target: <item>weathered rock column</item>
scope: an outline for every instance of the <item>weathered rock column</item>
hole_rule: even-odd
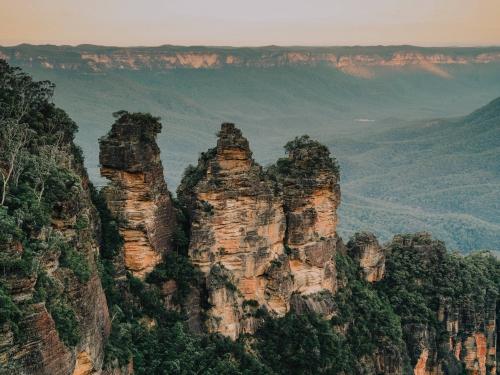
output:
[[[290,267],[294,282],[294,291],[301,296],[293,301],[294,308],[300,310],[305,308],[324,314],[329,314],[331,308],[328,304],[327,299],[307,298],[318,293],[330,292],[334,293],[337,288],[335,262],[335,256],[338,239],[336,229],[338,221],[336,211],[340,201],[339,175],[338,168],[327,147],[311,139],[306,135],[288,143],[285,147],[289,157],[280,159],[275,166],[276,174],[282,186],[285,212],[287,223],[285,244],[286,243]]]
[[[161,130],[161,125],[156,118],[149,115],[123,113],[113,125],[111,131],[104,137],[100,139],[100,153],[101,175],[110,180],[110,184],[103,189],[110,210],[119,222],[119,230],[124,239],[123,252],[123,262],[125,268],[139,278],[143,278],[161,261],[163,254],[172,248],[172,238],[175,228],[175,213],[163,174],[163,168],[160,158],[160,151],[156,143],[156,136]]]
[[[213,306],[208,312],[208,329],[235,338],[243,331],[253,331],[252,324],[243,320],[243,309],[257,304],[266,306],[274,313],[285,313],[288,308],[287,302],[276,295],[271,295],[266,288],[269,270],[285,256],[283,243],[285,228],[285,220],[280,197],[275,193],[272,182],[268,180],[260,166],[253,161],[248,141],[233,124],[224,123],[219,134],[217,147],[202,155],[196,168],[187,171],[179,190],[179,196],[189,203],[192,223],[189,253],[192,261],[206,276],[209,295],[209,303]]]

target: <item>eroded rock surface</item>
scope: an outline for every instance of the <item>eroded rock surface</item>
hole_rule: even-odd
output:
[[[161,131],[161,125],[158,120],[148,115],[125,113],[116,121],[108,135],[100,139],[100,153],[101,175],[110,180],[110,184],[103,189],[109,209],[119,222],[119,230],[124,240],[123,251],[123,259],[124,267],[138,277],[143,278],[149,272],[161,261],[163,254],[172,248],[172,238],[175,228],[175,213],[169,193],[164,178],[162,164],[160,158],[160,151],[156,143],[156,135]]]
[[[209,292],[208,301],[211,306],[207,323],[209,331],[222,333],[233,338],[244,332],[252,333],[259,324],[254,317],[257,309],[264,309],[273,315],[280,316],[290,310],[291,305],[310,309],[322,313],[330,313],[331,306],[314,300],[290,304],[294,295],[305,297],[324,292],[334,293],[336,276],[333,258],[337,241],[336,232],[336,208],[339,201],[338,176],[328,169],[316,166],[313,175],[299,176],[299,169],[308,167],[315,154],[313,149],[304,165],[305,152],[295,151],[290,153],[288,164],[297,174],[285,179],[285,170],[265,172],[253,159],[248,142],[234,125],[226,123],[221,126],[217,147],[201,155],[198,166],[188,169],[178,192],[179,197],[189,206],[191,219],[191,239],[189,254],[192,261],[206,276],[207,288]],[[308,184],[306,191],[301,190],[302,184]]]
[[[192,215],[191,240],[189,252],[192,261],[207,277],[207,284],[210,292],[209,303],[214,306],[209,313],[209,325],[211,330],[219,332],[234,338],[244,330],[241,322],[243,313],[242,306],[244,300],[253,300],[277,313],[287,312],[287,302],[270,295],[266,287],[268,280],[266,276],[274,261],[284,254],[283,242],[285,230],[285,219],[280,198],[274,191],[273,184],[266,177],[262,168],[253,161],[248,142],[233,124],[223,124],[219,136],[216,148],[208,151],[200,160],[199,166],[184,178],[181,195],[189,204]]]
[[[59,202],[53,209],[50,226],[43,228],[37,235],[38,239],[46,245],[43,256],[38,259],[38,272],[27,276],[13,275],[4,279],[14,301],[27,303],[26,312],[19,326],[21,337],[10,330],[8,326],[0,327],[0,373],[55,375],[68,375],[82,368],[80,353],[85,353],[87,373],[94,373],[101,370],[104,359],[104,346],[110,330],[110,322],[106,299],[102,287],[95,260],[99,250],[97,234],[99,219],[90,199],[88,184],[88,178],[81,165],[71,166],[75,173],[81,173],[78,186],[73,186],[68,200]],[[63,341],[50,309],[62,304],[73,312],[77,321],[78,338],[73,346]],[[61,244],[82,258],[88,272],[85,277],[78,277],[69,269],[67,264],[61,264]],[[32,302],[41,299],[35,294],[40,292],[40,285],[44,285],[47,294],[52,294],[51,301]],[[2,243],[0,251],[12,251],[19,254],[26,250],[18,243],[9,249],[3,248]]]
[[[294,290],[305,296],[324,291],[336,292],[336,276],[334,255],[337,243],[336,227],[338,222],[336,210],[340,203],[340,193],[338,167],[325,146],[304,136],[288,143],[285,147],[289,156],[279,160],[276,165],[276,175],[283,191],[284,208],[287,220],[285,244],[290,258],[290,266],[294,282]]]
[[[347,245],[350,254],[354,259],[358,261],[361,268],[364,274],[365,279],[369,282],[375,282],[381,280],[384,274],[385,268],[385,250],[381,247],[376,238],[372,233],[356,233],[353,238],[349,241]]]

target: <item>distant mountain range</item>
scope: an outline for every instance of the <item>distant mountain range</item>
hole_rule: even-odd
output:
[[[494,48],[426,48],[410,46],[342,47],[283,47],[273,46],[250,48],[214,47],[185,47],[168,45],[156,47],[108,47],[91,45],[67,46],[36,46],[24,44],[18,46],[0,48],[0,58],[6,59],[13,63],[21,63],[34,67],[39,66],[49,69],[72,70],[87,70],[93,72],[100,72],[113,69],[126,70],[162,70],[178,68],[194,68],[255,67],[264,68],[290,66],[312,66],[323,65],[335,67],[348,74],[364,77],[371,77],[374,73],[371,69],[377,67],[412,67],[428,71],[448,78],[449,73],[440,67],[447,65],[476,63],[481,64],[500,62],[500,47]]]
[[[77,140],[84,150],[87,166],[94,181],[101,184],[97,168],[96,139],[104,134],[113,121],[111,113],[120,109],[148,112],[161,117],[164,128],[159,140],[169,185],[174,190],[187,164],[196,162],[197,154],[212,145],[221,121],[236,122],[250,140],[255,158],[265,166],[283,154],[282,146],[293,137],[306,133],[329,144],[341,164],[343,201],[340,211],[340,231],[344,236],[360,229],[371,229],[385,241],[394,233],[427,229],[436,237],[446,240],[449,247],[467,251],[479,248],[500,249],[499,166],[498,131],[497,102],[472,112],[500,95],[500,47],[482,48],[425,48],[409,46],[341,47],[275,47],[247,48],[163,46],[126,48],[83,45],[74,47],[21,45],[13,47],[0,47],[0,57],[23,68],[39,79],[49,79],[57,84],[55,101],[78,122],[80,129]]]
[[[343,216],[347,221],[344,228],[368,227],[387,238],[399,230],[405,231],[426,230],[435,233],[449,244],[450,248],[466,249],[489,248],[500,249],[500,97],[468,115],[460,118],[424,121],[399,129],[393,129],[367,137],[360,136],[350,140],[333,140],[334,149],[339,158],[348,181],[343,184],[344,199]]]

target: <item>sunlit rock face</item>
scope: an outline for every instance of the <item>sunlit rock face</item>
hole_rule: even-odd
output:
[[[188,252],[192,261],[206,276],[209,308],[207,324],[209,331],[216,332],[235,338],[240,334],[254,332],[258,324],[258,309],[265,309],[273,316],[281,316],[295,306],[299,309],[305,308],[324,314],[330,314],[331,303],[325,303],[319,298],[308,300],[310,296],[326,291],[331,293],[335,291],[336,272],[333,258],[337,241],[335,229],[337,221],[335,212],[339,198],[337,177],[324,170],[301,180],[297,175],[287,179],[274,168],[266,172],[253,160],[248,142],[234,124],[222,124],[217,146],[202,155],[197,166],[188,169],[177,194],[189,207],[191,222],[191,240]],[[300,164],[300,154],[290,155],[290,162]],[[305,191],[301,184],[309,186]]]
[[[129,48],[82,45],[77,47],[63,46],[49,46],[42,49],[35,46],[0,47],[0,57],[16,65],[47,70],[79,71],[92,73],[117,70],[136,71],[170,71],[176,69],[221,69],[229,67],[234,68],[271,68],[292,66],[311,67],[323,66],[338,70],[346,74],[367,79],[377,76],[381,69],[402,70],[421,70],[445,78],[452,78],[450,72],[454,66],[478,64],[494,64],[500,62],[500,53],[496,47],[448,49],[425,48],[406,46],[380,47],[375,49],[371,47],[313,47],[309,48],[299,47],[266,47],[253,49],[251,54],[247,50],[235,48],[162,46],[153,48],[143,47],[135,47]]]
[[[210,330],[219,332],[234,338],[246,329],[243,321],[243,302],[251,300],[268,307],[273,312],[281,314],[288,310],[288,301],[271,293],[267,285],[269,280],[267,275],[273,266],[284,254],[283,242],[285,230],[285,219],[280,198],[261,167],[253,161],[248,142],[233,124],[223,124],[219,136],[217,147],[209,151],[201,157],[197,169],[187,174],[180,189],[179,195],[189,202],[191,213],[191,242],[189,248],[189,254],[193,263],[207,276],[207,286],[209,293],[209,303],[213,306],[209,311],[208,325]]]
[[[358,261],[365,278],[369,282],[375,282],[381,280],[384,274],[385,268],[385,250],[381,247],[376,238],[372,233],[356,233],[352,239],[348,242],[347,246],[349,250],[349,254],[356,260]]]
[[[161,131],[161,124],[153,117],[146,115],[125,113],[116,121],[108,135],[100,139],[100,153],[101,175],[109,179],[111,183],[103,189],[109,209],[119,222],[119,230],[124,240],[123,251],[123,267],[141,279],[160,262],[163,254],[172,248],[172,238],[175,228],[175,214],[171,199],[164,178],[162,164],[160,158],[160,151],[156,143],[156,135]]]
[[[285,147],[289,156],[279,160],[275,167],[275,172],[282,189],[285,214],[287,221],[285,242],[290,259],[289,263],[294,282],[294,290],[305,296],[325,291],[336,292],[336,274],[334,257],[337,244],[336,227],[338,221],[336,211],[340,201],[340,193],[338,167],[325,146],[304,136],[288,143]]]

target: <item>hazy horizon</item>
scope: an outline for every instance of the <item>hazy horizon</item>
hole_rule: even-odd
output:
[[[168,2],[157,0],[148,0],[141,2],[110,0],[101,1],[93,0],[83,3],[61,0],[35,1],[23,1],[5,0],[0,4],[0,45],[13,46],[25,43],[32,44],[72,45],[87,44],[122,47],[133,46],[158,46],[162,45],[255,47],[272,45],[287,46],[345,46],[410,45],[430,47],[458,46],[500,46],[500,3],[495,0],[480,0],[473,2],[466,0],[431,0],[398,2],[394,0],[382,0],[377,2],[316,0],[308,2],[276,0],[271,3],[260,0],[250,3],[232,2],[228,0],[218,0],[210,2],[173,0]]]
[[[232,48],[236,49],[245,48],[267,48],[271,47],[286,48],[331,48],[354,47],[405,47],[428,48],[496,48],[500,47],[500,42],[496,44],[466,44],[462,45],[458,44],[427,45],[411,44],[406,43],[402,44],[327,44],[323,45],[315,44],[268,44],[254,45],[206,44],[174,44],[170,43],[145,45],[122,45],[102,44],[90,43],[68,44],[46,43],[36,43],[22,42],[14,44],[0,44],[1,47],[18,47],[23,45],[36,46],[74,47],[80,47],[85,45],[110,48],[143,48],[178,47],[194,48],[196,47],[219,48]]]

